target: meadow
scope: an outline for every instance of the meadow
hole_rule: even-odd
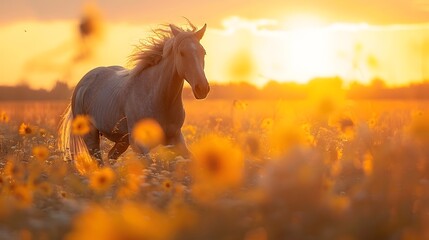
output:
[[[429,104],[424,101],[349,101],[332,94],[303,101],[185,100],[187,117],[182,131],[193,154],[192,160],[177,155],[168,147],[157,146],[147,155],[138,155],[129,150],[113,164],[100,169],[89,164],[80,165],[67,161],[57,147],[57,128],[60,117],[68,102],[0,102],[0,239],[235,239],[254,240],[277,239],[334,239],[343,240],[366,239],[429,239],[429,114]],[[104,156],[112,144],[103,139],[102,146]]]

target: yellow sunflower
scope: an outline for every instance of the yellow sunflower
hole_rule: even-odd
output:
[[[164,134],[163,130],[157,121],[153,119],[144,119],[140,121],[134,126],[132,133],[132,135],[136,143],[142,146],[149,148],[153,148],[160,144],[164,141]]]
[[[46,146],[42,145],[38,146],[33,147],[32,152],[35,158],[40,161],[45,161],[49,156],[49,150]]]
[[[173,182],[169,179],[167,179],[163,181],[162,184],[162,189],[166,192],[171,192],[173,188]]]
[[[19,128],[19,134],[25,136],[25,135],[29,135],[33,133],[33,128],[28,124],[22,123]]]
[[[28,186],[24,185],[17,185],[13,190],[12,194],[16,201],[17,206],[21,208],[25,208],[30,207],[33,201],[33,193]]]
[[[4,123],[8,123],[10,119],[9,120],[9,116],[4,112],[1,112],[0,115],[0,122]]]
[[[78,115],[73,119],[72,126],[72,133],[75,135],[79,135],[81,136],[87,134],[90,130],[90,119],[88,116],[84,115]]]
[[[116,176],[114,172],[111,168],[107,167],[106,167],[94,172],[90,177],[89,182],[90,187],[94,190],[98,192],[103,192],[107,190],[111,187],[114,182],[116,178]]]
[[[205,195],[216,194],[233,187],[239,186],[243,178],[243,168],[244,162],[243,155],[240,149],[232,143],[232,141],[228,138],[216,135],[208,135],[192,146],[192,151],[195,158],[192,164],[192,170],[195,181],[194,189],[194,193],[198,195]]]

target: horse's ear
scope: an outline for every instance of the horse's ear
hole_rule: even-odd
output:
[[[170,26],[171,32],[172,32],[174,36],[176,36],[180,33],[182,32],[179,28],[172,24],[168,25]]]
[[[204,34],[206,30],[207,24],[205,24],[202,28],[195,33],[196,37],[197,37],[197,39],[201,40],[204,35]]]

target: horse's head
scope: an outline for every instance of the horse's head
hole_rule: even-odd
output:
[[[200,42],[206,30],[206,26],[195,32],[186,32],[173,25],[169,25],[174,36],[177,40],[175,46],[175,63],[177,71],[180,77],[186,80],[190,85],[192,87],[193,93],[196,99],[204,99],[210,91],[210,87],[204,72],[204,59],[206,52]]]

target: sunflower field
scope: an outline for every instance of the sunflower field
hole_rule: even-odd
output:
[[[93,161],[77,158],[72,161],[67,160],[57,146],[58,123],[68,102],[0,102],[0,239],[105,239],[110,240],[133,239],[230,239],[256,240],[277,239],[336,239],[340,240],[375,239],[429,239],[429,110],[429,104],[423,101],[348,101],[337,95],[332,94],[301,101],[209,100],[203,101],[185,100],[186,119],[182,131],[193,156],[185,158],[177,154],[168,146],[158,145],[163,132],[154,121],[149,119],[138,125],[132,133],[140,141],[150,143],[153,148],[148,155],[139,155],[128,149],[115,163],[106,161],[102,168]],[[85,134],[87,128],[85,115],[73,121],[74,134]],[[112,145],[108,140],[102,138],[102,154],[105,158]]]

